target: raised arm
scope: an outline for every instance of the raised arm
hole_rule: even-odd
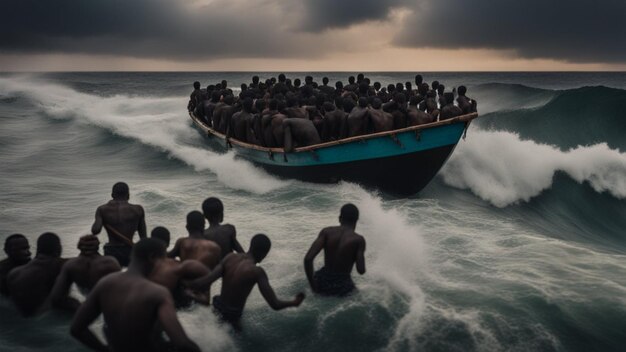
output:
[[[102,229],[103,225],[103,221],[100,208],[97,208],[95,215],[95,220],[91,230],[92,234],[96,235],[100,233]]]
[[[80,306],[80,302],[74,298],[68,295],[71,287],[72,281],[68,271],[72,263],[66,263],[63,267],[60,273],[55,282],[55,284],[50,294],[50,298],[52,306],[56,308],[62,309],[71,312],[75,312]]]
[[[165,289],[158,309],[158,319],[164,332],[166,333],[170,340],[175,346],[184,351],[200,351],[199,347],[187,336],[177,317],[173,300],[170,294]]]
[[[313,279],[314,271],[313,263],[315,258],[324,247],[325,241],[325,237],[323,229],[313,243],[308,251],[305,256],[304,261],[304,267],[307,278],[312,290],[317,293],[318,289],[315,280]]]
[[[70,332],[72,336],[91,349],[97,351],[108,351],[108,347],[101,342],[93,333],[89,328],[90,324],[100,315],[101,311],[98,295],[100,294],[99,285],[97,285],[87,298],[87,299],[80,307],[74,317],[71,327]]]
[[[365,241],[362,237],[360,243],[359,241],[359,246],[357,250],[356,257],[356,268],[358,273],[362,275],[366,272],[364,254],[366,247],[366,243]]]
[[[274,291],[270,285],[267,275],[263,269],[257,266],[256,271],[258,288],[264,298],[271,308],[275,310],[280,310],[289,307],[295,307],[299,306],[305,297],[304,293],[298,293],[294,299],[290,301],[283,301],[278,299]]]

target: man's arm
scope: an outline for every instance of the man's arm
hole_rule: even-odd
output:
[[[91,349],[97,351],[108,351],[108,347],[101,342],[93,333],[89,328],[89,325],[100,315],[101,311],[98,297],[100,293],[99,285],[97,285],[88,297],[86,301],[81,305],[74,317],[70,331],[72,336]]]
[[[233,229],[232,230],[231,240],[232,248],[238,253],[244,253],[244,250],[241,245],[238,241],[236,237],[236,228],[232,225],[229,226]]]
[[[267,275],[263,269],[257,266],[256,270],[257,278],[257,282],[259,290],[266,301],[272,309],[276,310],[280,310],[289,307],[295,307],[299,306],[305,297],[304,293],[298,293],[295,298],[291,301],[283,301],[278,299],[274,291],[270,285]]]
[[[315,258],[324,247],[325,241],[325,237],[323,229],[318,236],[319,237],[315,240],[306,254],[304,260],[304,267],[307,279],[314,293],[318,291],[317,285],[313,277],[314,271],[313,263]]]
[[[182,262],[179,268],[180,274],[181,279],[186,280],[193,280],[204,276],[210,273],[205,265],[200,262],[196,260],[190,259]],[[210,291],[208,290],[202,292],[198,292],[190,290],[185,290],[185,294],[197,302],[204,305],[210,305]]]
[[[174,248],[170,251],[167,253],[167,257],[172,258],[180,257],[180,249],[183,238],[179,238],[175,243]]]
[[[223,273],[223,264],[228,257],[228,255],[215,269],[206,275],[191,281],[185,281],[185,286],[186,286],[193,290],[201,291],[208,290],[213,282],[220,278]]]
[[[139,206],[138,206],[140,210],[140,218],[137,231],[140,238],[146,238],[147,236],[147,232],[145,218],[145,213],[143,207]]]
[[[361,237],[357,251],[356,258],[356,268],[358,273],[362,275],[366,272],[365,262],[364,255],[366,244],[365,240]]]
[[[102,229],[103,225],[103,221],[100,208],[97,208],[95,215],[95,220],[91,230],[92,234],[96,235],[100,233]]]
[[[162,289],[164,290],[158,309],[158,319],[164,332],[166,333],[172,343],[177,347],[185,351],[200,351],[199,347],[187,336],[182,326],[178,320],[172,297],[166,289]]]
[[[55,284],[50,294],[51,303],[53,307],[69,311],[74,313],[80,306],[80,302],[74,298],[68,296],[71,286],[72,280],[68,272],[70,267],[72,263],[68,263],[64,265],[61,271],[55,282]]]

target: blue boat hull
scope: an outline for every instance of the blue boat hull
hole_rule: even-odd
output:
[[[461,118],[389,132],[350,138],[341,141],[300,148],[287,154],[280,148],[266,148],[249,144],[234,140],[229,141],[221,134],[216,132],[192,115],[197,126],[207,133],[214,148],[220,150],[233,150],[237,156],[250,161],[272,173],[282,177],[320,183],[329,183],[344,180],[358,183],[368,187],[376,188],[388,193],[405,196],[417,193],[429,183],[452,153],[467,125],[477,114],[471,114]]]

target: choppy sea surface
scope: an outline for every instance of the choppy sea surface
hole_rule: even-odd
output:
[[[426,81],[438,80],[448,87],[468,85],[468,96],[477,99],[481,117],[472,124],[467,136],[432,183],[417,196],[399,199],[349,183],[321,185],[277,178],[232,155],[213,153],[190,121],[185,110],[192,82],[199,79],[203,86],[226,78],[233,88],[248,82],[254,73],[65,73],[0,75],[0,241],[15,231],[26,235],[33,245],[38,235],[49,230],[61,235],[66,258],[77,255],[76,240],[89,231],[96,207],[108,200],[112,184],[123,179],[131,186],[131,202],[145,206],[149,230],[160,224],[169,228],[175,238],[186,235],[184,221],[186,213],[199,208],[204,197],[217,196],[225,203],[225,221],[235,225],[244,248],[255,233],[268,233],[274,245],[263,265],[278,295],[287,298],[302,290],[309,294],[301,307],[275,312],[268,307],[257,290],[251,294],[243,319],[244,333],[237,335],[219,323],[211,310],[200,306],[178,313],[189,335],[206,351],[623,351],[626,345],[626,73],[423,73]],[[347,299],[320,298],[310,294],[302,265],[303,256],[321,228],[336,224],[340,205],[352,201],[362,212],[357,229],[367,240],[365,276],[354,275],[359,292]],[[0,351],[83,351],[83,347],[69,336],[69,317],[52,312],[35,319],[21,319],[9,303],[0,299]],[[367,73],[373,82],[390,83],[413,81],[414,73]],[[314,73],[315,80],[347,81],[348,73]],[[303,79],[306,73],[292,73],[287,76]],[[262,79],[277,75],[259,72]]]

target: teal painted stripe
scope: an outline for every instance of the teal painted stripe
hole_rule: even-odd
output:
[[[404,132],[396,135],[399,145],[391,137],[387,136],[369,139],[361,142],[356,141],[351,143],[322,148],[312,152],[287,153],[287,161],[285,161],[283,153],[275,153],[272,160],[267,152],[235,146],[233,146],[237,154],[252,161],[267,164],[285,166],[307,166],[335,164],[362,160],[382,158],[417,152],[449,145],[458,143],[466,123],[461,122],[453,124],[435,127],[420,131],[419,141],[415,131]]]

